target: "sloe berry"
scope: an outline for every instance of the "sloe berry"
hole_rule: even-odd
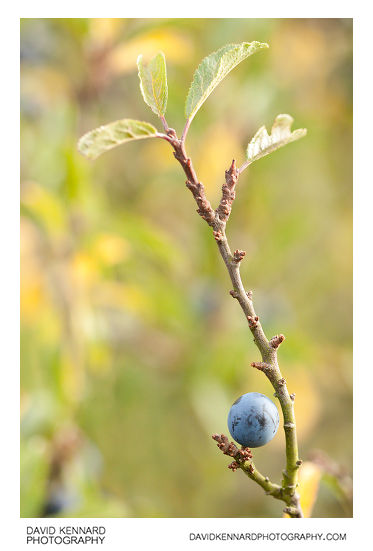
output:
[[[246,447],[253,448],[262,446],[269,442],[275,435],[279,426],[279,414],[276,406],[269,398],[262,394],[256,392],[252,392],[243,395],[236,400],[229,411],[228,418],[228,427],[231,435],[237,442]]]

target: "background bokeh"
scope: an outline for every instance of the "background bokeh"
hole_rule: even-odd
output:
[[[257,40],[270,43],[270,47],[241,63],[214,92],[194,119],[186,146],[214,206],[218,202],[225,169],[235,157],[241,165],[248,140],[263,123],[270,127],[277,113],[290,113],[295,119],[294,127],[308,127],[307,137],[255,163],[242,175],[228,230],[231,246],[248,251],[242,266],[243,282],[254,291],[254,302],[268,336],[282,332],[288,337],[278,354],[290,391],[296,393],[296,413],[301,457],[306,461],[301,488],[303,502],[315,517],[351,517],[352,425],[352,19],[25,19],[21,21],[21,517],[268,517],[281,515],[281,503],[271,499],[240,472],[233,474],[210,436],[215,432],[227,432],[226,419],[229,407],[239,395],[251,391],[274,394],[265,376],[248,366],[259,357],[238,304],[229,297],[230,283],[209,228],[198,216],[182,172],[166,142],[153,140],[131,143],[107,153],[92,164],[77,153],[76,141],[85,131],[120,117],[137,118],[161,126],[140,95],[136,65],[138,53],[148,58],[161,49],[166,54],[169,86],[168,124],[182,131],[184,102],[195,69],[202,58],[226,43]],[[281,429],[270,444],[254,451],[257,468],[278,482],[284,465],[284,441]]]

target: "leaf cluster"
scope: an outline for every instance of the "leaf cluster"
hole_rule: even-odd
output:
[[[241,62],[258,51],[268,48],[268,44],[254,41],[226,45],[204,58],[196,70],[186,99],[185,106],[186,123],[182,137],[184,141],[191,122],[208,97],[223,79]],[[126,118],[109,123],[87,133],[78,141],[78,148],[81,153],[90,159],[94,159],[106,151],[129,141],[155,137],[167,137],[149,123],[137,120]],[[146,65],[141,54],[137,60],[140,88],[144,101],[161,120],[166,133],[169,129],[165,117],[167,107],[168,91],[166,62],[164,52],[158,52]],[[290,115],[282,114],[276,117],[270,135],[264,125],[259,129],[249,143],[246,152],[246,161],[239,171],[241,171],[251,163],[285,145],[302,137],[306,134],[306,129],[297,129],[291,133],[291,127],[293,119]]]

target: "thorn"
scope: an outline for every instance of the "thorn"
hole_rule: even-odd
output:
[[[239,174],[238,170],[236,166],[236,162],[234,158],[229,169],[225,171],[226,175],[231,177],[232,179],[231,185],[228,184],[228,181],[227,183],[230,188],[232,184],[234,185],[237,181]]]
[[[249,290],[246,294],[249,299],[252,300],[253,294],[252,290]]]
[[[293,394],[290,394],[290,398],[293,402],[295,399],[296,394],[295,393],[291,393]]]
[[[296,461],[296,464],[298,467],[302,465],[303,461],[300,459]]]
[[[267,482],[269,482],[269,478],[267,475],[265,478],[266,483]]]

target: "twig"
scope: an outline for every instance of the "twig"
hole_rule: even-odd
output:
[[[231,212],[232,204],[235,198],[235,187],[237,183],[239,174],[235,163],[234,159],[229,169],[225,173],[225,182],[222,187],[222,196],[218,207],[216,210],[217,215],[222,222],[226,223],[229,217]]]
[[[265,491],[266,495],[270,495],[275,498],[284,501],[288,506],[283,510],[293,517],[300,518],[303,516],[299,506],[298,495],[295,499],[285,493],[283,487],[270,481],[269,477],[262,475],[257,469],[252,459],[252,454],[250,449],[246,447],[239,448],[232,442],[230,442],[227,436],[223,434],[213,434],[212,438],[216,441],[219,448],[224,454],[233,457],[234,461],[227,466],[234,472],[239,468],[251,479],[261,486]]]
[[[255,343],[261,354],[262,362],[253,362],[253,367],[262,370],[270,381],[275,391],[275,395],[279,400],[283,414],[286,446],[286,468],[283,472],[282,485],[274,497],[281,499],[288,505],[285,511],[290,517],[299,518],[303,516],[299,502],[299,497],[296,491],[300,461],[298,455],[298,451],[294,410],[294,396],[290,396],[285,381],[280,371],[277,358],[277,350],[285,337],[281,335],[275,336],[271,340],[267,339],[253,305],[251,290],[246,292],[240,276],[240,263],[244,256],[244,251],[237,250],[232,254],[225,231],[235,196],[235,189],[240,172],[245,168],[237,169],[234,159],[229,169],[225,173],[225,182],[222,187],[222,196],[218,207],[214,211],[206,196],[204,186],[198,179],[191,160],[187,155],[185,148],[185,139],[189,126],[187,121],[180,141],[174,129],[168,129],[166,135],[159,135],[170,143],[174,150],[174,155],[182,167],[187,178],[186,185],[193,195],[198,207],[197,212],[213,229],[213,234],[233,285],[233,289],[229,293],[237,299],[249,324],[249,328],[253,335]],[[251,478],[267,491],[270,483],[256,470],[252,471],[253,462],[241,461],[238,466]]]

